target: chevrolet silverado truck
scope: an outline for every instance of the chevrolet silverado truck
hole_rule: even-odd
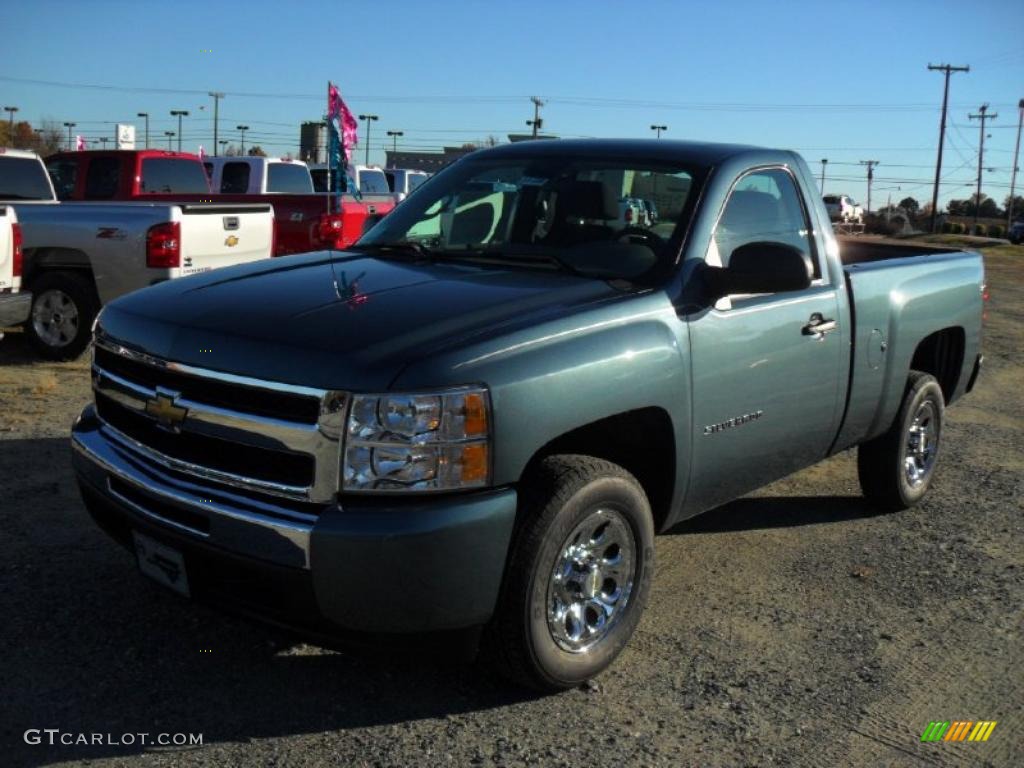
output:
[[[342,637],[475,629],[482,653],[517,681],[545,690],[573,686],[604,670],[625,647],[648,601],[654,569],[655,534],[838,452],[857,447],[860,484],[869,502],[893,511],[919,503],[936,476],[946,407],[971,390],[980,371],[984,273],[981,255],[863,239],[840,246],[805,160],[791,151],[669,141],[560,140],[524,142],[476,152],[435,175],[347,252],[313,253],[236,267],[152,287],[108,304],[97,322],[92,373],[95,398],[72,426],[73,463],[86,507],[101,527],[135,554],[140,570],[169,589],[313,632]],[[619,226],[621,197],[653,200],[661,214],[656,224]]]
[[[80,355],[89,344],[93,319],[102,304],[128,292],[166,280],[234,264],[268,258],[272,252],[274,227],[273,212],[267,204],[237,205],[182,204],[162,202],[98,203],[59,203],[43,162],[32,151],[0,150],[0,204],[16,211],[23,238],[25,287],[32,292],[31,310],[26,327],[29,339],[40,353],[55,359],[71,359]]]
[[[197,155],[156,150],[101,150],[57,153],[46,158],[60,200],[83,201],[118,200],[174,202],[257,203],[270,204],[274,209],[276,229],[273,255],[278,256],[324,249],[348,247],[394,207],[394,201],[387,196],[357,200],[350,195],[342,195],[340,212],[334,198],[314,193],[308,181],[309,172],[304,163],[272,163],[269,171],[258,162],[266,158],[209,158],[216,185],[211,193],[206,167]],[[293,192],[271,191],[266,188],[272,172],[281,179],[276,189],[289,189]]]
[[[0,205],[0,339],[3,339],[3,329],[21,325],[28,316],[31,304],[31,293],[20,290],[23,265],[22,234],[15,211],[11,206]]]

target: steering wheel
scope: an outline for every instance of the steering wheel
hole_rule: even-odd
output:
[[[663,238],[652,231],[641,227],[631,226],[626,226],[616,232],[613,236],[613,240],[619,242],[635,243],[644,245],[656,252],[664,246],[665,242]]]

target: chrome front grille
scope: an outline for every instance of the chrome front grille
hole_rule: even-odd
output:
[[[338,491],[340,442],[344,422],[346,402],[345,393],[247,378],[163,360],[120,345],[104,337],[98,337],[94,351],[92,371],[97,414],[110,436],[140,459],[192,478],[256,493],[315,503],[329,503]]]

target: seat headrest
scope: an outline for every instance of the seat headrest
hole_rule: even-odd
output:
[[[617,219],[619,215],[618,201],[612,188],[606,182],[589,180],[585,181],[575,180],[566,183],[558,189],[558,202],[563,216],[594,220],[610,220]]]

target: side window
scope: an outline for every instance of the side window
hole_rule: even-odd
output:
[[[47,163],[47,169],[51,178],[58,200],[66,200],[71,199],[75,192],[77,178],[78,162],[66,160],[56,160]]]
[[[224,164],[222,171],[220,190],[221,193],[243,194],[247,192],[249,184],[250,171],[250,167],[248,163],[240,162],[229,162]]]
[[[734,187],[716,228],[708,260],[710,264],[719,261],[722,266],[728,266],[730,254],[738,247],[752,242],[767,241],[787,244],[799,249],[808,255],[814,266],[813,280],[822,278],[821,267],[809,221],[794,180],[789,173],[781,169],[768,169],[748,174],[740,179]],[[717,258],[710,258],[715,251]]]
[[[91,158],[88,166],[84,197],[88,200],[112,199],[117,193],[118,189],[121,163],[119,157],[101,156]]]

